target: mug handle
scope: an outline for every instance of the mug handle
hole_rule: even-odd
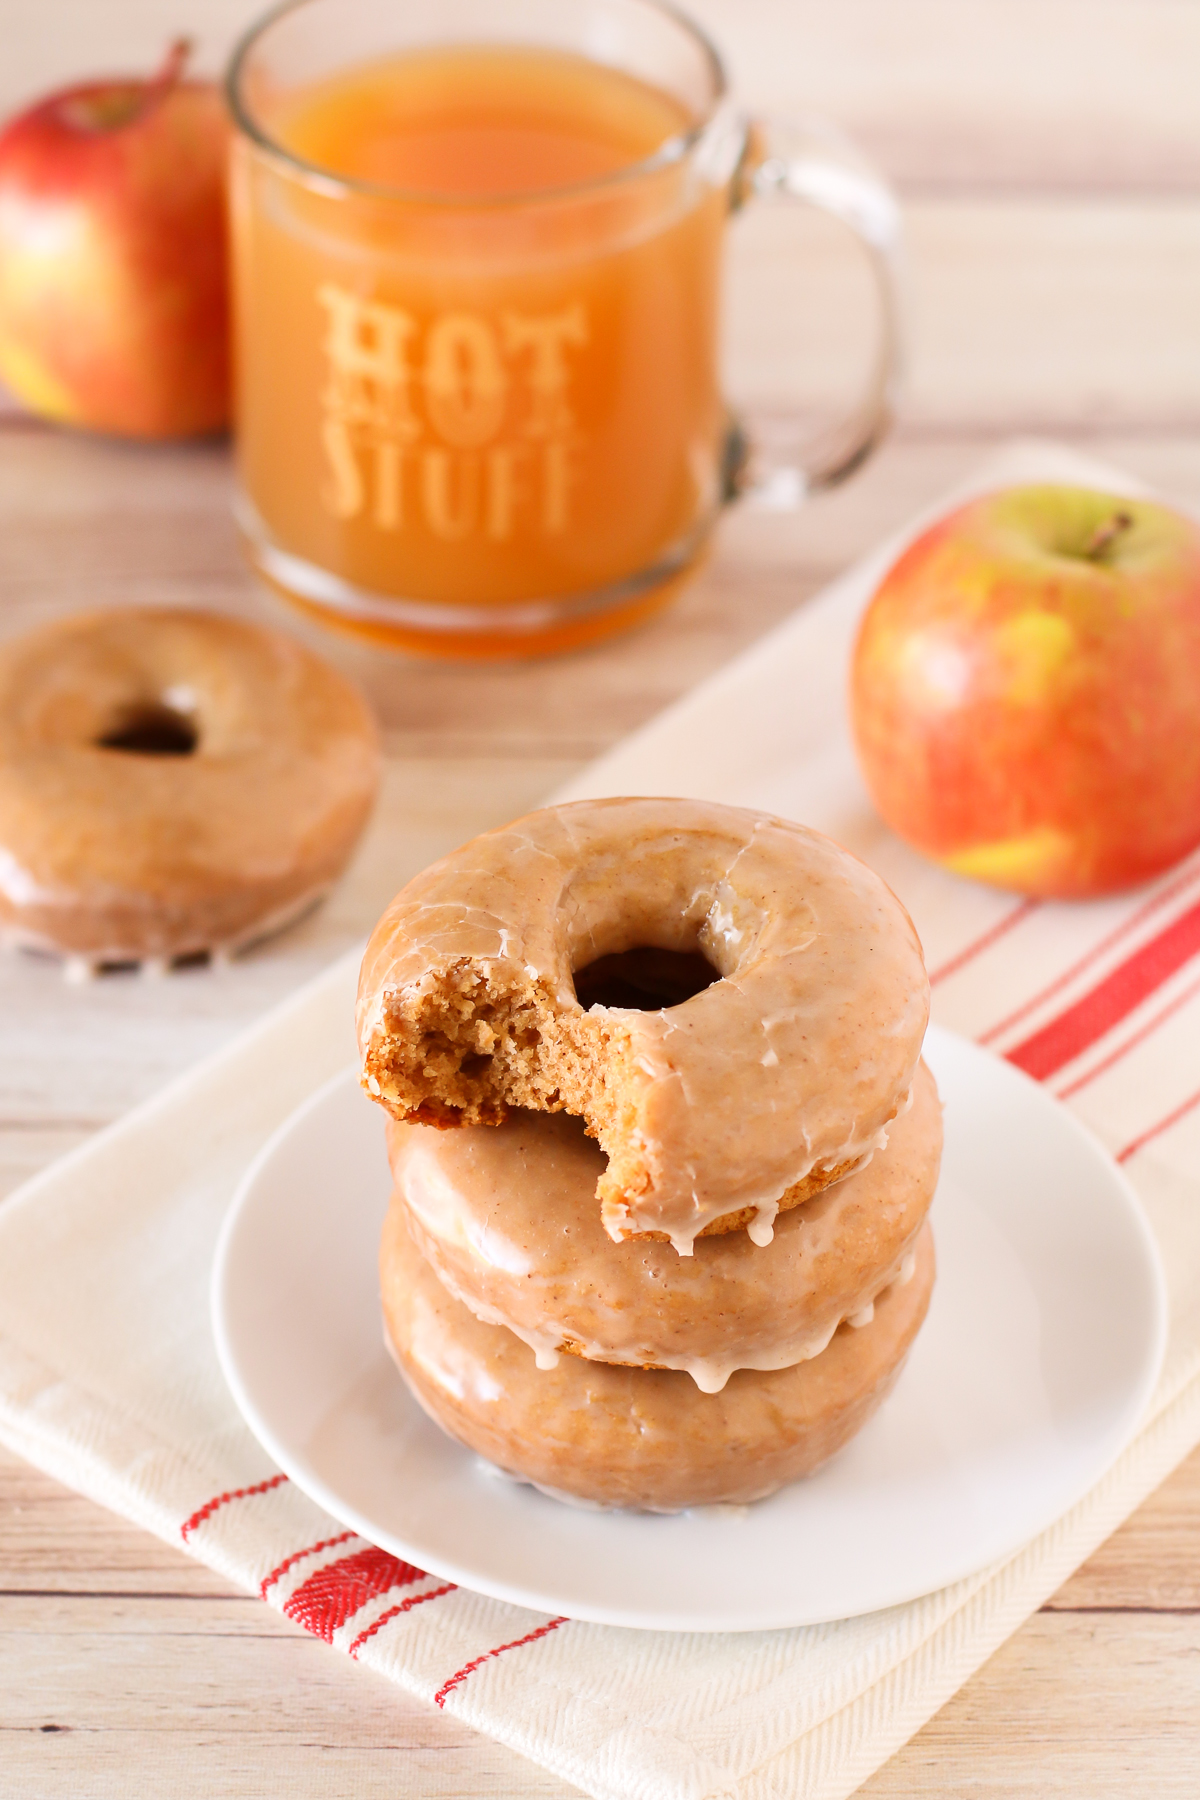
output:
[[[897,199],[844,134],[824,119],[805,115],[785,121],[757,120],[749,124],[739,167],[733,179],[731,211],[755,199],[813,206],[848,226],[866,250],[880,303],[880,330],[869,382],[855,409],[806,451],[773,456],[742,423],[733,422],[726,449],[725,490],[727,499],[744,498],[770,511],[793,511],[811,495],[841,482],[856,470],[878,446],[893,421],[904,366],[901,279],[901,217]]]

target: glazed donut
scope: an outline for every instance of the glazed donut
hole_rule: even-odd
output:
[[[371,810],[381,772],[378,733],[365,701],[336,671],[287,636],[224,617],[190,611],[126,609],[77,615],[0,646],[0,931],[19,944],[65,952],[79,972],[105,963],[163,961],[202,951],[232,950],[282,924],[318,899],[344,867]]]
[[[767,815],[689,800],[610,799],[546,809],[481,837],[424,871],[398,895],[371,936],[359,983],[359,1033],[365,1087],[397,1118],[448,1125],[498,1124],[512,1105],[582,1115],[609,1159],[598,1188],[605,1228],[616,1239],[647,1232],[663,1235],[685,1255],[699,1234],[747,1224],[756,1243],[769,1242],[774,1216],[854,1168],[883,1142],[889,1122],[907,1102],[927,1021],[928,987],[919,940],[906,912],[880,878],[829,838]],[[681,997],[648,995],[653,1010],[633,1010],[629,993],[655,958],[682,969]],[[599,972],[619,977],[617,1004],[609,1004]]]
[[[389,1155],[398,1203],[406,1209],[410,1234],[444,1286],[485,1323],[504,1325],[533,1350],[540,1369],[555,1368],[561,1349],[603,1363],[686,1370],[705,1393],[719,1392],[734,1369],[777,1370],[822,1353],[841,1322],[867,1323],[875,1297],[905,1273],[936,1187],[942,1140],[941,1113],[934,1080],[922,1062],[915,1079],[913,1107],[891,1125],[888,1145],[868,1165],[779,1219],[773,1243],[760,1250],[741,1232],[709,1237],[685,1260],[659,1242],[612,1242],[603,1231],[594,1197],[603,1155],[570,1115],[514,1111],[500,1128],[448,1132],[389,1121]]]
[[[501,1469],[559,1496],[600,1505],[670,1512],[698,1504],[754,1501],[820,1466],[859,1430],[889,1391],[928,1308],[934,1275],[933,1241],[927,1224],[917,1240],[914,1277],[880,1296],[873,1321],[861,1330],[841,1329],[821,1355],[775,1372],[737,1371],[718,1394],[704,1394],[686,1374],[672,1370],[641,1370],[565,1357],[553,1371],[540,1371],[526,1346],[503,1327],[483,1323],[444,1289],[409,1235],[406,1208],[392,1204],[381,1243],[381,1279],[386,1336],[411,1390],[437,1425]]]

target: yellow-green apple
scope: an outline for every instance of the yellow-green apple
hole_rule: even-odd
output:
[[[1033,896],[1088,896],[1131,886],[1170,865],[1200,842],[1200,527],[1168,507],[1079,488],[1045,485],[1010,489],[979,497],[931,527],[902,554],[878,588],[862,620],[851,664],[851,714],[859,761],[869,790],[885,821],[915,847],[955,872]]]
[[[180,79],[188,45],[178,43],[155,79],[93,82],[53,94],[9,122],[0,134],[0,378],[31,410],[60,421],[101,431],[153,438],[183,436],[220,430],[228,421],[230,394],[225,211],[226,114],[215,84]]]

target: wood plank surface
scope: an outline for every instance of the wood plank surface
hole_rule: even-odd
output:
[[[1055,435],[1110,458],[1200,511],[1200,8],[1188,0],[729,0],[690,0],[720,41],[748,103],[779,112],[812,108],[842,120],[898,184],[906,208],[912,305],[912,375],[903,426],[855,481],[791,517],[736,509],[722,523],[711,558],[671,613],[619,642],[550,663],[484,668],[425,665],[313,636],[367,687],[384,721],[390,757],[384,803],[351,873],[326,909],[229,969],[65,988],[51,965],[11,958],[0,964],[0,1195],[218,1045],[360,935],[408,872],[484,825],[537,803],[559,780],[749,644],[1013,433]],[[352,1664],[194,1563],[0,1453],[0,1794],[4,1800],[261,1795],[565,1796],[571,1789]],[[1161,1489],[864,1789],[875,1800],[981,1796],[1193,1797],[1200,1785],[1200,1452]],[[224,446],[143,449],[53,433],[8,411],[0,424],[0,634],[91,603],[186,602],[282,621],[242,564],[229,515],[230,469]],[[739,223],[732,240],[727,351],[730,392],[753,412],[824,417],[853,387],[871,307],[857,253],[822,221],[773,213]],[[150,64],[180,24],[194,26],[201,65],[215,70],[257,4],[206,0],[190,21],[165,0],[0,0],[0,111],[67,77]]]
[[[689,0],[688,10],[721,48],[737,93],[752,105],[778,112],[800,108],[825,113],[858,136],[903,191],[960,192],[986,197],[1025,188],[1039,194],[1200,193],[1200,121],[1195,103],[1195,72],[1200,51],[1200,14],[1191,0],[838,0]],[[192,34],[198,67],[217,73],[237,36],[265,9],[254,0],[207,0],[188,8],[158,0],[109,0],[103,7],[74,0],[3,0],[4,57],[0,61],[0,109],[6,111],[51,85],[92,72],[145,69],[180,29]]]
[[[143,1793],[160,1797],[354,1794],[356,1800],[392,1800],[396,1794],[505,1800],[570,1795],[576,1791],[332,1652],[252,1597],[231,1595],[223,1582],[183,1554],[116,1520],[0,1452],[0,1791],[16,1800],[120,1800]],[[1139,1511],[861,1792],[865,1800],[924,1800],[961,1795],[1191,1800],[1196,1791],[1200,1584],[1195,1540],[1200,1498],[1199,1451]]]

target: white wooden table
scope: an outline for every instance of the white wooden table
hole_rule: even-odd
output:
[[[533,804],[583,762],[732,656],[1011,433],[1053,434],[1109,457],[1200,509],[1200,8],[1174,0],[696,0],[756,105],[827,110],[855,132],[898,183],[908,216],[915,351],[905,424],[851,486],[792,517],[733,512],[722,526],[714,557],[673,612],[629,639],[557,662],[502,668],[427,666],[324,644],[367,685],[385,722],[390,760],[384,803],[351,875],[324,911],[231,969],[65,987],[50,965],[13,959],[0,963],[0,1194],[111,1119],[234,1032],[366,930],[399,881],[442,849]],[[563,1784],[384,1684],[196,1565],[0,1453],[0,1793],[5,1800],[260,1795],[566,1796]],[[1196,1796],[1200,1781],[1200,1456],[1194,1457],[863,1791],[869,1796]],[[208,446],[149,451],[60,435],[11,415],[0,417],[0,632],[87,604],[126,600],[185,601],[280,620],[240,563],[229,518],[227,452]],[[734,390],[780,408],[793,393],[825,406],[851,381],[867,307],[861,270],[830,228],[799,219],[773,240],[769,221],[738,230],[730,349]],[[153,63],[165,39],[189,21],[168,0],[0,0],[0,108],[74,75]],[[205,0],[194,9],[201,59],[213,68],[253,9],[239,0]]]

